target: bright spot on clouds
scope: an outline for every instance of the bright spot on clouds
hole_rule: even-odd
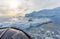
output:
[[[19,4],[19,1],[17,0],[12,0],[10,1],[9,2],[9,6],[8,4],[9,7],[14,9],[18,7],[20,5],[21,5],[21,1]]]
[[[23,15],[24,16],[25,14],[32,12],[32,11],[38,11],[38,10],[42,10],[42,9],[52,9],[52,8],[60,7],[60,0],[0,0],[0,16],[1,14],[7,14],[7,13],[10,14],[10,13],[13,14],[14,13],[14,14],[19,14],[20,13],[21,16]],[[22,15],[21,14],[22,14]]]

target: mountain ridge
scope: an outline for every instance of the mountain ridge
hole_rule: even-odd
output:
[[[46,16],[44,17],[51,16],[49,17],[53,16],[60,15],[60,7],[52,9],[45,9],[37,12],[35,11],[29,14],[24,15],[27,17],[37,17]]]

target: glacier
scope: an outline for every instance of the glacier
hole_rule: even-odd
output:
[[[35,19],[37,18],[33,19],[34,18],[30,19],[33,21],[29,21],[29,19],[27,18],[24,19],[24,17],[21,21],[20,19],[20,22],[6,22],[0,23],[0,27],[16,27],[22,29],[27,29],[31,27],[36,27],[42,24],[48,23],[52,22],[52,20],[48,18],[43,18]],[[27,19],[27,20],[26,21],[26,19]]]

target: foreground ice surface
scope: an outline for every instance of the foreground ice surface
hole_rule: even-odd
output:
[[[47,37],[44,39],[53,39],[55,38]]]
[[[53,23],[48,23],[50,24],[45,24],[39,27],[35,27],[31,28],[27,31],[25,31],[29,33],[27,34],[29,34],[35,39],[60,39],[60,29],[58,29],[55,25],[54,27]]]

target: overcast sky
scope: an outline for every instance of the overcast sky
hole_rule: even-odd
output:
[[[60,0],[17,0],[20,4],[18,5],[18,8],[15,9],[10,8],[9,3],[10,3],[10,1],[12,1],[12,0],[0,0],[0,14],[7,14],[8,13],[10,14],[10,12],[21,13],[22,14],[23,13],[24,14],[30,13],[31,11],[42,10],[42,9],[52,9],[52,8],[60,7]],[[15,0],[16,3],[16,0]],[[13,1],[14,1],[14,0]],[[14,4],[15,5],[15,4]]]

